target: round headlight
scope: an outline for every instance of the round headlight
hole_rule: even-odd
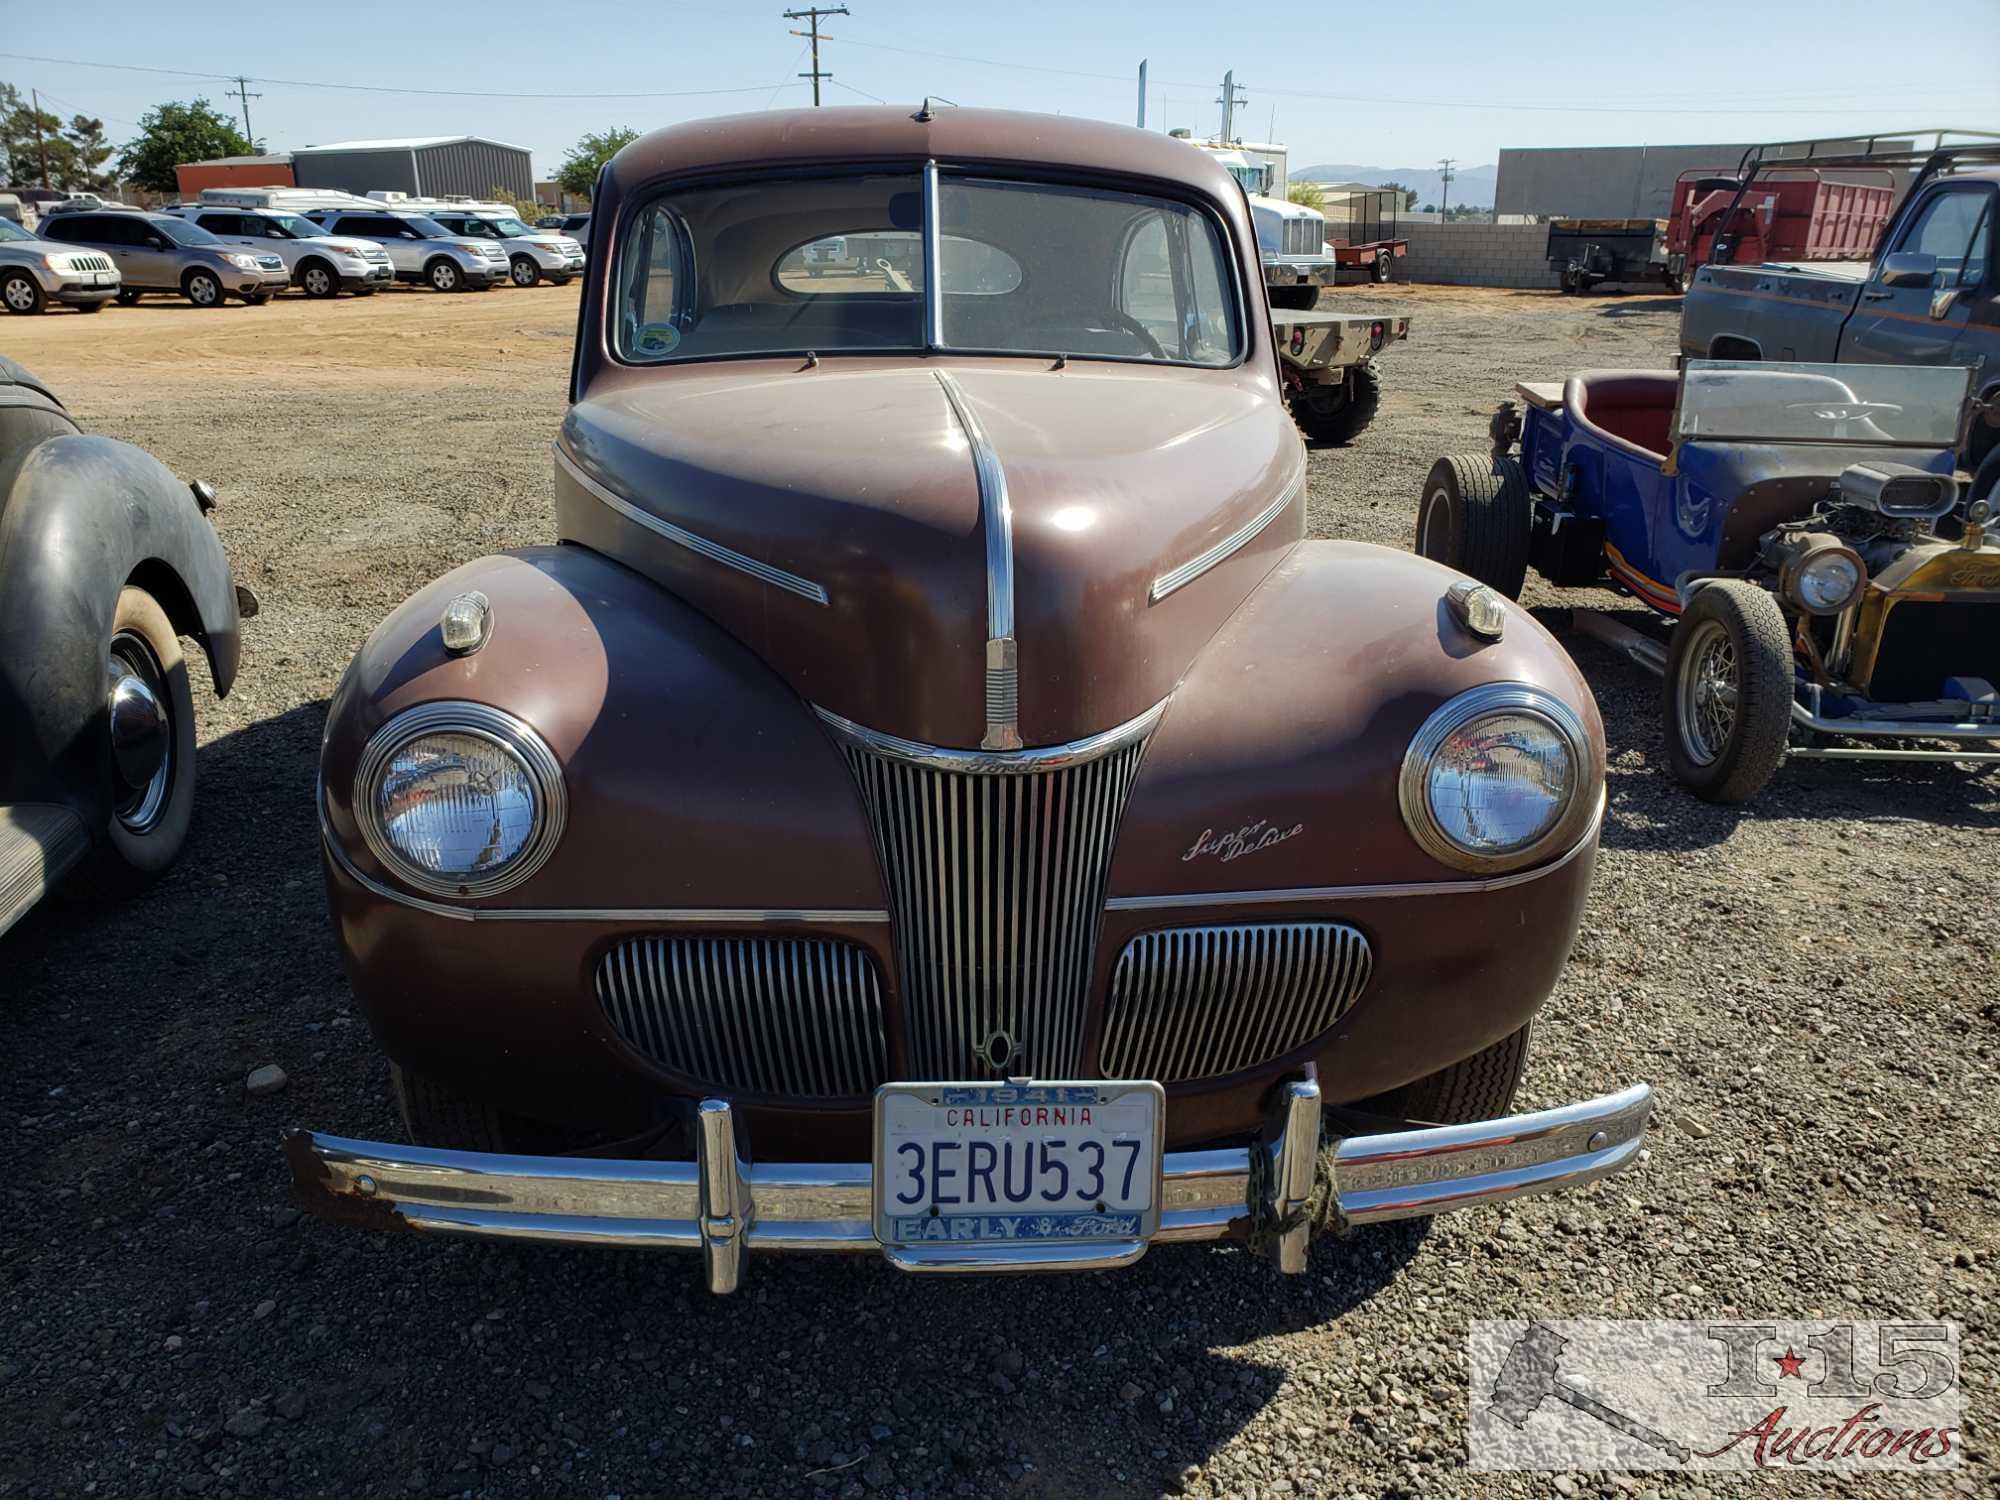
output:
[[[420,705],[394,718],[371,739],[356,770],[353,812],[371,852],[405,883],[431,894],[460,897],[488,896],[522,883],[547,859],[561,833],[566,807],[560,768],[552,752],[534,731],[511,715],[484,705],[449,702]]]
[[[1573,710],[1549,694],[1523,684],[1488,684],[1457,696],[1432,714],[1412,741],[1403,765],[1400,790],[1404,820],[1421,847],[1441,861],[1468,870],[1499,872],[1534,862],[1565,824],[1589,773],[1585,731]]]
[[[1811,613],[1832,613],[1841,610],[1852,600],[1862,581],[1861,567],[1857,558],[1846,551],[1823,551],[1799,567],[1795,581],[1795,589],[1800,604]]]

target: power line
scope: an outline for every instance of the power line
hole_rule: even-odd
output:
[[[797,36],[809,36],[812,56],[812,72],[801,76],[811,78],[813,90],[813,107],[818,108],[821,104],[820,84],[822,79],[831,79],[832,75],[820,69],[819,56],[820,33],[818,24],[821,16],[849,15],[847,8],[842,5],[833,7],[814,7],[783,12],[783,18],[790,20],[808,19],[810,30],[807,34],[794,30],[791,34]]]
[[[872,101],[878,104],[886,104],[890,101],[829,76],[828,81],[858,96]]]
[[[526,100],[571,100],[588,99],[617,100],[683,98],[764,93],[767,85],[692,90],[627,92],[509,92],[439,89],[290,79],[249,75],[243,80],[272,86],[441,97]],[[180,77],[226,83],[235,83],[238,76],[160,67],[119,64],[0,51],[2,59]]]

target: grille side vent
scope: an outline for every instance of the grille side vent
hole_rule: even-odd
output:
[[[991,762],[978,769],[951,769],[848,741],[843,748],[860,787],[889,889],[913,1078],[960,1079],[1028,1075],[1056,1079],[1077,1075],[1104,889],[1117,828],[1146,743],[1141,736],[1090,759],[1041,769],[1013,769]]]
[[[606,952],[598,966],[595,985],[603,1008],[624,1041],[661,1066],[718,1087],[805,1098],[868,1097],[888,1076],[888,1052],[878,971],[870,954],[858,945],[840,940],[782,937],[652,937],[623,941]]]
[[[1363,992],[1372,970],[1372,953],[1366,938],[1351,926],[1329,923],[1282,923],[1178,928],[1139,935],[1124,947],[1113,974],[1101,1052],[1105,1077],[1154,1079],[1166,1083],[1223,1076],[1279,1058],[1332,1027]]]

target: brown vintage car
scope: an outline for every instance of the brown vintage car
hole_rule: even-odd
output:
[[[297,1188],[316,1211],[374,1227],[702,1250],[713,1290],[737,1286],[746,1250],[870,1250],[912,1270],[1063,1269],[1129,1264],[1153,1242],[1245,1237],[1299,1271],[1311,1233],[1585,1182],[1634,1160],[1651,1106],[1647,1087],[1510,1117],[1531,1021],[1564,965],[1588,893],[1603,807],[1603,743],[1594,699],[1561,648],[1513,603],[1417,556],[1305,536],[1305,454],[1285,405],[1245,199],[1211,156],[1161,135],[1068,119],[929,107],[758,114],[663,129],[623,149],[600,179],[568,412],[554,451],[559,544],[486,557],[444,576],[388,617],[353,661],[329,709],[319,794],[329,895],[354,986],[393,1070],[412,1146],[294,1132],[287,1143]]]

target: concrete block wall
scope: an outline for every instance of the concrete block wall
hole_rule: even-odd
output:
[[[1542,224],[1416,223],[1404,220],[1398,231],[1408,242],[1408,254],[1398,269],[1398,279],[1413,282],[1555,290],[1560,282],[1545,260],[1548,229]]]

